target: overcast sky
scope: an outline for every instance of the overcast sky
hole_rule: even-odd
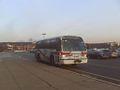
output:
[[[118,0],[0,0],[0,41],[27,41],[28,39],[33,38],[34,40],[38,40],[43,38],[42,33],[46,33],[45,39],[46,38],[64,35],[75,35],[83,37],[86,43],[87,42],[104,42],[115,41],[120,42],[120,1]]]

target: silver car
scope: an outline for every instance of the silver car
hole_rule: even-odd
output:
[[[120,57],[120,48],[117,48],[116,51],[117,52],[119,57]]]
[[[115,50],[111,50],[111,57],[113,58],[117,58],[119,56],[117,51]]]

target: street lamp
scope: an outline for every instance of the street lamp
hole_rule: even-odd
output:
[[[42,33],[43,39],[45,39],[45,37],[46,33]]]

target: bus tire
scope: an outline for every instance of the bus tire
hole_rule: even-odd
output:
[[[50,57],[50,64],[53,65],[55,64],[54,60],[54,56],[52,54]]]
[[[36,53],[36,58],[37,62],[40,62],[41,61],[40,54],[38,53]]]

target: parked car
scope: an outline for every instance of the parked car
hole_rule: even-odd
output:
[[[99,51],[100,53],[100,58],[110,58],[111,57],[111,53],[109,49],[104,49]]]
[[[120,48],[117,48],[116,51],[118,53],[118,57],[120,57]]]
[[[118,52],[114,49],[115,50],[111,50],[111,57],[113,58],[117,58],[119,56]]]
[[[88,58],[94,58],[96,53],[96,50],[98,49],[94,48],[93,49],[89,49],[87,50],[87,54]]]
[[[111,56],[111,51],[108,49],[97,49],[95,50],[88,50],[88,57],[93,58],[102,58],[100,59],[105,58],[110,58]]]

